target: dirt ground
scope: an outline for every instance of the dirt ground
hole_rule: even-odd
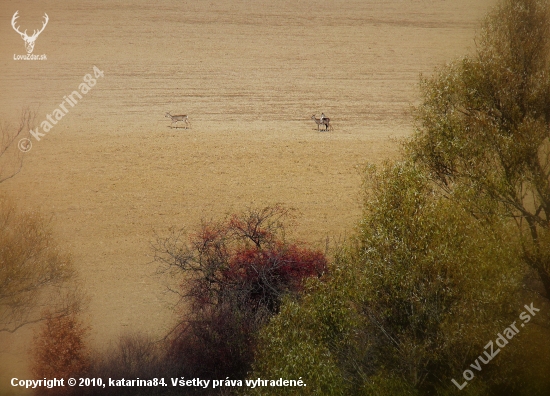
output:
[[[0,192],[14,196],[23,210],[39,209],[51,218],[57,241],[72,255],[90,302],[84,316],[92,328],[92,346],[102,349],[124,332],[140,330],[159,338],[175,320],[162,278],[156,275],[150,246],[155,233],[165,235],[170,226],[192,230],[202,218],[217,218],[229,212],[280,202],[301,211],[294,237],[320,245],[327,237],[338,240],[352,234],[361,212],[360,169],[367,162],[378,163],[397,154],[397,140],[413,132],[410,106],[418,101],[419,73],[430,74],[436,66],[472,51],[474,34],[484,14],[497,2],[490,0],[396,0],[296,1],[284,0],[164,1],[157,4],[148,1],[114,2],[35,1],[16,5],[4,0],[0,9],[0,53],[2,65],[0,108],[1,120],[15,124],[23,107],[37,108],[37,122],[45,120],[96,66],[105,73],[91,90],[45,135],[26,153],[22,173],[0,185]],[[12,335],[0,334],[0,393],[12,393],[9,378],[28,378],[27,355],[31,326]],[[47,61],[14,60],[14,54],[25,54],[24,42],[8,23],[17,9],[22,30],[39,29],[45,11],[50,18],[47,26],[37,39],[33,54],[47,54]],[[171,129],[166,112],[189,114],[192,129]],[[331,116],[334,132],[318,133],[311,114]]]

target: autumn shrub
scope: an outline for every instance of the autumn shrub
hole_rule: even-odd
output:
[[[54,315],[48,312],[46,316],[34,338],[32,349],[32,372],[35,378],[64,379],[65,383],[70,378],[85,377],[89,371],[91,362],[89,349],[86,345],[88,330],[77,317],[77,312],[66,315]],[[36,388],[36,395],[68,395],[77,394],[73,387],[66,387],[42,388]]]
[[[296,243],[289,243],[285,237],[286,223],[292,220],[292,212],[278,205],[261,209],[251,209],[244,213],[232,216],[221,222],[204,222],[198,231],[185,241],[179,233],[167,238],[158,240],[155,246],[155,258],[180,280],[179,291],[185,304],[181,310],[182,319],[176,330],[172,339],[171,353],[181,370],[182,375],[206,378],[244,378],[252,360],[256,333],[274,315],[278,313],[283,296],[290,295],[297,296],[302,289],[304,278],[319,277],[326,271],[327,262],[323,253]]]
[[[43,308],[46,304],[54,315],[68,312],[67,297],[75,292],[74,288],[71,282],[74,278],[74,270],[71,258],[60,249],[53,236],[47,219],[39,213],[34,211],[21,211],[11,198],[0,196],[0,332],[8,332],[13,333],[26,324],[38,322],[43,318]]]
[[[97,352],[92,355],[89,378],[102,378],[104,382],[109,378],[120,380],[125,379],[137,379],[150,380],[163,378],[169,384],[169,378],[176,375],[168,360],[166,342],[157,340],[141,333],[129,333],[121,336],[118,340],[103,351]],[[80,394],[84,396],[98,395],[109,396],[129,395],[133,396],[142,395],[152,396],[173,394],[177,393],[172,387],[154,386],[140,386],[106,387],[106,388],[90,386],[82,389]]]

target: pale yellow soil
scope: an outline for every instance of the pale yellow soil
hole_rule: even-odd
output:
[[[301,211],[294,237],[319,244],[328,236],[337,240],[351,234],[360,214],[360,168],[366,161],[378,163],[397,154],[397,140],[412,133],[411,105],[418,101],[419,73],[431,74],[433,68],[472,50],[474,34],[483,16],[496,1],[461,0],[345,1],[224,1],[118,2],[42,1],[15,5],[3,0],[0,10],[0,53],[2,64],[0,111],[3,120],[15,123],[23,106],[38,106],[37,121],[43,121],[96,65],[106,74],[63,119],[25,155],[24,168],[18,176],[0,185],[0,191],[14,195],[22,209],[38,208],[51,218],[59,244],[71,253],[90,301],[85,316],[92,327],[92,346],[100,349],[126,331],[139,330],[160,337],[174,320],[162,277],[156,276],[150,246],[155,232],[164,236],[171,225],[192,230],[202,218],[217,218],[228,212],[279,202]],[[10,377],[28,378],[25,355],[31,328],[10,335],[0,335],[0,389],[7,389]],[[44,11],[49,14],[49,24],[37,39],[34,54],[47,54],[47,61],[14,61],[13,54],[25,54],[24,42],[8,23],[18,8],[21,26],[31,31],[40,27]],[[193,129],[170,129],[166,110],[189,115]],[[318,133],[310,115],[323,112],[332,119],[334,132]]]

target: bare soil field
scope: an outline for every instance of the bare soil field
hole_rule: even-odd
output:
[[[378,163],[397,154],[397,140],[413,132],[410,106],[418,100],[419,73],[429,74],[438,66],[472,50],[476,28],[495,0],[393,0],[301,1],[277,0],[169,1],[83,2],[49,0],[17,3],[2,1],[0,20],[2,76],[0,80],[0,112],[2,120],[15,124],[23,107],[37,108],[37,122],[45,120],[97,65],[105,75],[51,130],[26,153],[22,173],[0,185],[0,192],[14,196],[23,210],[40,210],[50,217],[59,244],[71,253],[89,299],[85,317],[92,329],[92,346],[102,349],[124,332],[142,331],[160,338],[173,323],[172,297],[165,293],[164,279],[156,274],[150,246],[155,234],[164,235],[171,226],[193,230],[202,218],[218,218],[229,212],[276,203],[296,208],[301,213],[293,237],[321,246],[326,238],[341,239],[352,233],[361,213],[360,168],[367,162]],[[0,334],[0,393],[10,393],[9,378],[28,378],[27,351],[32,327],[11,334]],[[24,42],[9,24],[17,9],[22,29],[39,29],[45,11],[50,21],[35,43],[34,54],[47,54],[47,61],[14,60],[14,54],[25,54]],[[192,129],[171,129],[166,112],[189,114]],[[311,114],[331,116],[334,131],[318,133]]]

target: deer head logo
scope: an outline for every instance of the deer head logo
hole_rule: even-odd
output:
[[[44,17],[45,21],[44,21],[41,30],[34,30],[33,35],[29,37],[26,33],[28,31],[20,32],[18,27],[15,25],[17,17],[19,19],[18,11],[16,11],[12,18],[11,24],[14,30],[19,33],[25,42],[25,47],[28,54],[30,54],[33,52],[35,41],[39,34],[43,31],[47,24],[49,19],[48,15],[45,12]]]

